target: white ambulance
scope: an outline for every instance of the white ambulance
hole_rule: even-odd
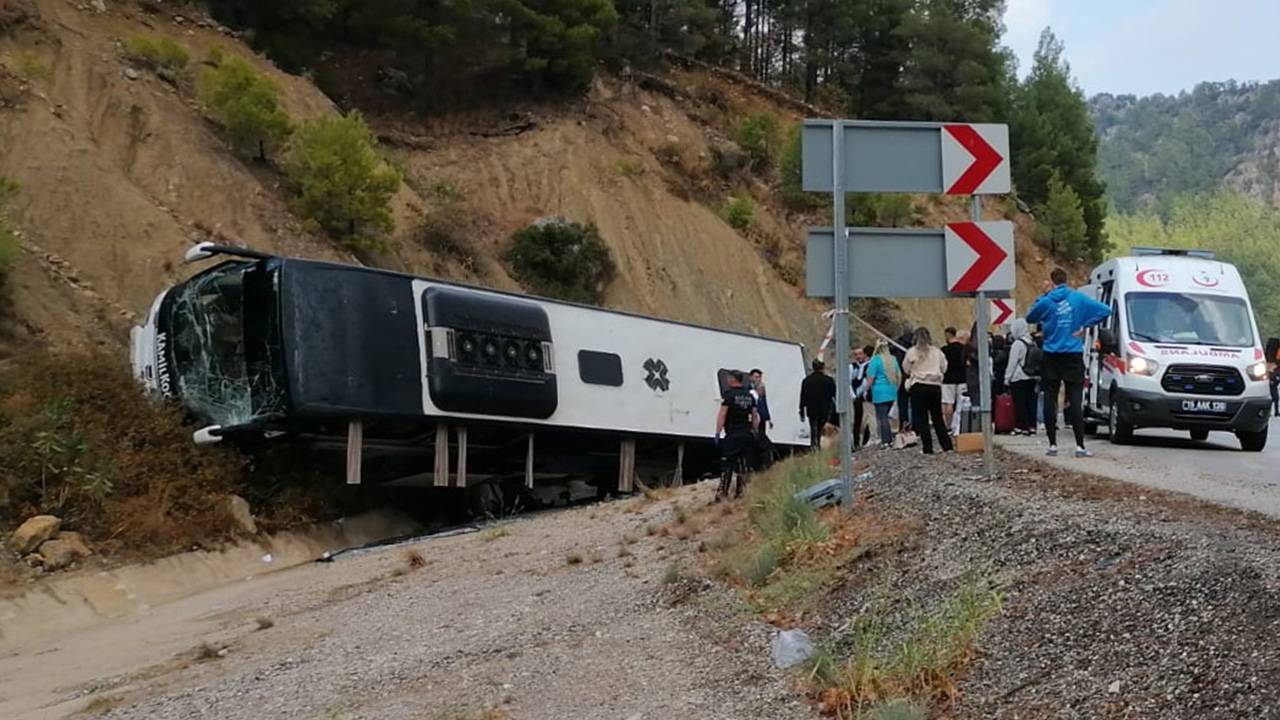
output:
[[[1216,260],[1211,252],[1136,248],[1132,256],[1112,259],[1095,269],[1084,292],[1113,308],[1109,319],[1086,334],[1087,389],[1085,413],[1088,427],[1108,426],[1112,443],[1128,443],[1138,428],[1169,428],[1189,431],[1193,440],[1205,440],[1211,431],[1233,431],[1245,451],[1260,451],[1266,447],[1270,396],[1262,343],[1245,286],[1235,266]]]

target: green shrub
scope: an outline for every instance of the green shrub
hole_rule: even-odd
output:
[[[28,80],[38,80],[47,79],[50,75],[50,68],[43,58],[35,52],[30,50],[23,50],[18,53],[16,59],[18,73]]]
[[[786,140],[781,149],[779,160],[779,169],[781,177],[781,194],[784,204],[792,210],[802,212],[816,209],[824,203],[823,195],[804,191],[802,185],[802,126],[797,124],[788,132]]]
[[[550,296],[578,302],[598,304],[615,269],[609,250],[594,225],[564,222],[548,222],[527,226],[513,235],[513,245],[506,258],[516,278],[535,292]]]
[[[754,222],[755,204],[750,195],[744,192],[734,194],[726,203],[722,209],[722,214],[726,222],[736,229],[741,231],[750,228]]]
[[[190,55],[184,47],[172,39],[166,36],[135,35],[127,41],[126,48],[129,57],[148,66],[158,72],[175,73],[184,69],[190,61]]]
[[[766,112],[757,112],[747,116],[740,121],[735,129],[734,138],[736,142],[749,156],[753,169],[760,169],[766,167],[771,163],[781,144],[782,136],[780,121],[774,114]]]
[[[632,178],[636,177],[644,173],[644,166],[639,159],[632,158],[625,158],[617,162],[616,169],[623,177]]]
[[[263,74],[259,72],[246,60],[232,56],[223,59],[213,68],[206,71],[201,78],[199,93],[200,102],[205,105],[225,130],[233,145],[242,151],[255,152],[260,160],[266,160],[268,147],[275,147],[287,138],[292,128],[287,112],[280,105],[278,88]]]
[[[400,173],[387,164],[378,151],[375,136],[357,111],[344,116],[328,116],[305,122],[296,128],[286,148],[283,160],[284,173],[297,194],[295,206],[299,214],[342,239],[345,244],[354,249],[377,247],[381,244],[375,233],[379,231],[389,232],[395,227],[389,203],[401,184]]]
[[[11,270],[19,252],[19,247],[17,238],[9,226],[4,212],[5,206],[8,202],[17,192],[19,188],[18,184],[4,177],[0,177],[0,292],[4,291],[8,274]],[[4,299],[0,297],[0,305],[4,305]]]
[[[914,223],[919,217],[913,198],[909,195],[899,194],[856,194],[850,196],[846,208],[847,222],[853,226],[884,227],[905,227]]]

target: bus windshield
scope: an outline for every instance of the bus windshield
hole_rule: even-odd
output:
[[[177,381],[177,392],[188,407],[209,422],[227,427],[246,424],[261,414],[278,409],[282,392],[276,384],[271,362],[261,362],[262,347],[275,345],[258,336],[253,318],[267,310],[246,302],[248,279],[257,263],[231,262],[216,267],[193,278],[175,289],[171,315],[171,344]],[[246,321],[246,307],[251,311]]]
[[[1127,293],[1126,307],[1130,336],[1135,341],[1235,347],[1253,347],[1254,333],[1249,309],[1243,298],[1162,292]]]

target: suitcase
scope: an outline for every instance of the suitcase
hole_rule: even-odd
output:
[[[994,431],[999,434],[1007,434],[1012,433],[1016,426],[1016,416],[1012,396],[1008,394],[1003,394],[995,397],[994,416]]]

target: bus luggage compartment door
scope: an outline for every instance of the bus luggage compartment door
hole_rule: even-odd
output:
[[[427,383],[431,401],[442,411],[459,413],[545,419],[556,411],[558,400],[549,320],[545,309],[536,303],[477,291],[432,285],[424,291],[422,301],[426,338]]]

